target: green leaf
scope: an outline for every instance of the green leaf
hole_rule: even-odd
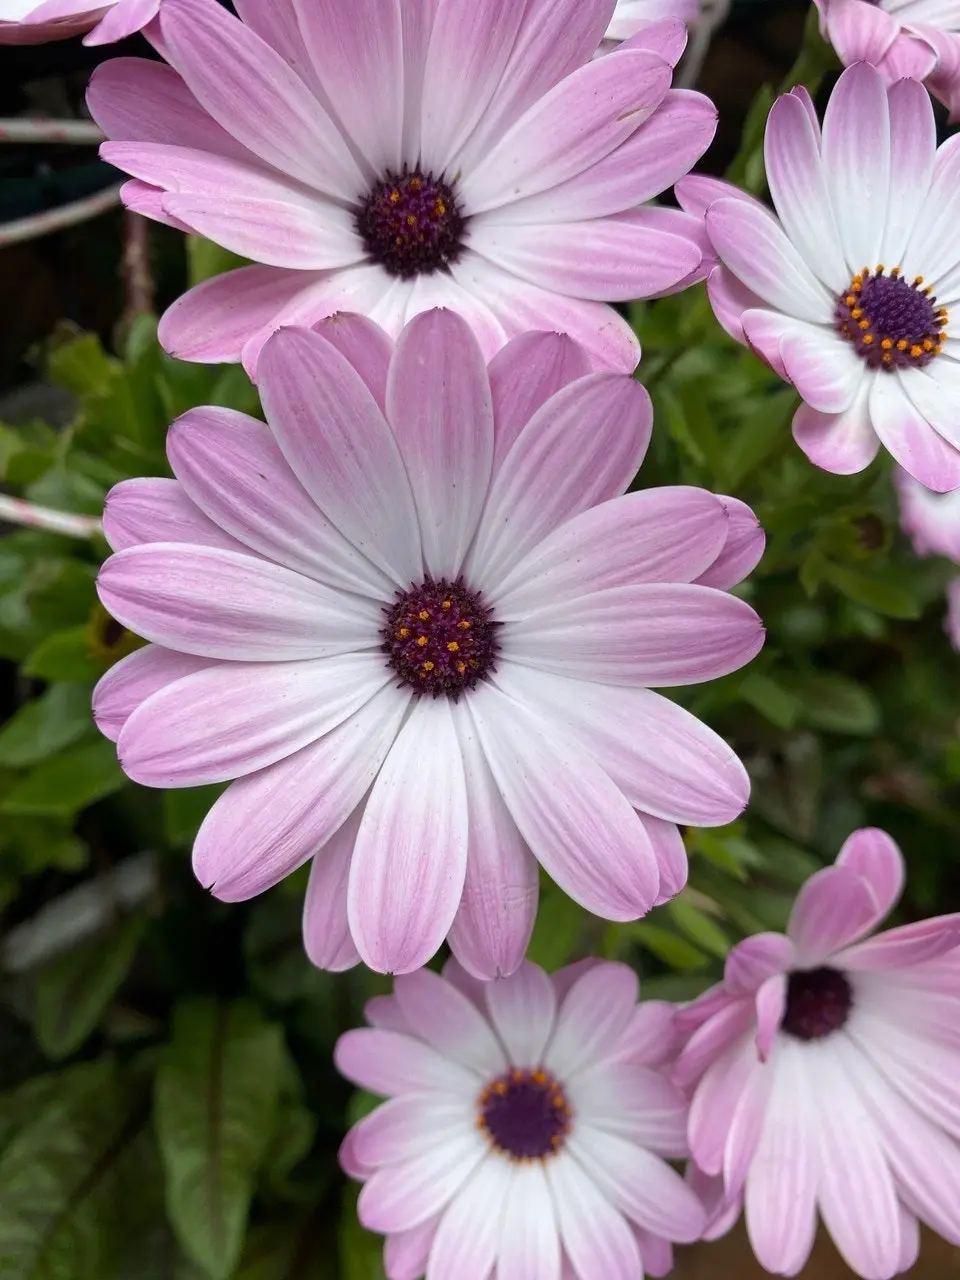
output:
[[[576,955],[586,917],[583,910],[564,893],[551,884],[544,884],[533,934],[527,950],[527,958],[549,971],[561,967]]]
[[[27,656],[22,669],[25,675],[45,680],[75,682],[96,680],[103,672],[103,664],[90,654],[89,639],[86,626],[76,626],[53,634],[47,637]]]
[[[252,1231],[234,1280],[344,1280],[335,1265],[328,1242],[324,1238],[325,1225],[315,1211],[299,1218],[286,1219],[257,1228]]]
[[[190,286],[194,286],[214,276],[247,264],[248,260],[235,253],[200,236],[190,234],[186,241],[188,269],[188,281]]]
[[[915,619],[921,614],[920,606],[913,594],[907,587],[890,580],[889,576],[853,569],[847,566],[831,563],[823,566],[823,578],[828,581],[842,594],[851,600],[885,616],[901,619]]]
[[[802,705],[802,716],[808,724],[827,731],[856,736],[871,736],[879,729],[881,721],[880,707],[874,695],[866,688],[850,678],[834,673],[819,673],[807,677],[798,689]]]
[[[0,804],[0,814],[23,816],[69,816],[124,787],[128,781],[117,763],[116,748],[112,742],[104,740],[78,746],[42,761],[8,791]]]
[[[106,1060],[78,1070],[64,1094],[41,1110],[13,1137],[0,1157],[0,1275],[15,1280],[104,1280],[112,1275],[118,1249],[120,1192],[123,1181],[123,1160],[147,1117],[141,1090],[122,1080],[113,1064]]]
[[[130,969],[144,930],[145,918],[139,915],[131,917],[104,937],[98,938],[53,959],[39,972],[36,990],[34,1029],[40,1047],[49,1058],[58,1059],[71,1055],[87,1040]]]
[[[356,1210],[358,1190],[352,1186],[345,1189],[341,1219],[339,1241],[340,1262],[339,1275],[342,1280],[386,1280],[383,1265],[383,1238],[368,1232],[360,1225]]]
[[[691,902],[687,894],[682,894],[667,904],[667,910],[678,929],[698,947],[721,959],[725,958],[730,949],[731,942],[722,929],[706,913]]]
[[[758,672],[752,672],[740,683],[739,692],[743,699],[779,728],[788,729],[792,727],[801,709],[797,698],[775,680]]]
[[[52,685],[38,698],[20,708],[0,729],[0,766],[24,767],[38,762],[73,743],[91,731],[92,725],[90,688],[82,684],[63,683]]]
[[[610,926],[610,931],[616,930],[619,935],[627,937],[655,955],[670,967],[681,970],[691,970],[705,967],[709,959],[701,950],[685,939],[667,929],[642,921],[631,925]]]
[[[85,333],[56,347],[49,355],[48,370],[52,380],[67,388],[81,399],[108,393],[119,368],[118,363],[106,354],[98,337],[92,333]]]
[[[167,844],[174,847],[191,845],[203,820],[215,801],[225,791],[225,783],[167,791],[163,793],[164,832]]]
[[[254,1005],[243,1001],[228,1005],[200,999],[184,1002],[175,1010],[172,1041],[164,1048],[156,1079],[155,1112],[157,1135],[166,1177],[167,1213],[184,1252],[216,1280],[226,1280],[237,1264],[243,1246],[248,1212],[258,1172],[268,1152],[275,1128],[284,1049],[280,1026],[266,1022]]]

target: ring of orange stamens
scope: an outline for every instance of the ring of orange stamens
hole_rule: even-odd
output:
[[[515,1068],[489,1082],[478,1096],[477,1128],[487,1139],[496,1152],[517,1163],[544,1159],[558,1153],[570,1131],[573,1114],[562,1087],[552,1074],[541,1067],[530,1069]]]
[[[936,297],[921,275],[908,282],[897,266],[885,275],[885,267],[881,264],[857,273],[836,303],[835,318],[837,329],[871,368],[893,370],[898,368],[923,367],[941,352],[949,317],[946,307],[936,307]]]

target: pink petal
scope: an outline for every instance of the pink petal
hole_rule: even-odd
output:
[[[469,972],[485,980],[512,974],[522,962],[533,928],[538,903],[539,877],[537,863],[519,833],[491,773],[464,703],[459,703],[453,713],[464,764],[469,799],[470,815],[466,876],[461,901],[449,935],[450,948]]]
[[[652,844],[660,875],[660,887],[655,905],[660,906],[676,897],[686,886],[689,876],[689,866],[684,840],[676,824],[656,818],[645,812],[637,813]]]
[[[715,679],[741,668],[760,652],[765,638],[764,626],[752,608],[738,598],[698,585],[656,583],[602,590],[579,599],[575,614],[566,602],[537,610],[529,619],[512,625],[504,648],[511,661],[572,678],[611,684],[675,687]]]
[[[380,1029],[400,1032],[407,1035],[413,1035],[412,1029],[400,1009],[398,1001],[393,995],[371,997],[364,1006],[364,1017],[371,1026]]]
[[[925,963],[953,952],[960,944],[960,916],[952,915],[921,921],[891,930],[839,952],[838,963],[854,972],[898,970]]]
[[[223,10],[198,0],[165,0],[159,18],[166,60],[178,71],[202,107],[235,138],[269,164],[338,199],[349,201],[365,186],[362,175],[330,117],[281,56],[250,29]]]
[[[462,1101],[445,1093],[433,1094],[418,1092],[408,1096],[394,1097],[375,1109],[352,1129],[352,1155],[357,1162],[373,1172],[380,1166],[402,1164],[415,1158],[426,1150],[435,1149],[443,1144],[450,1129],[463,1127],[464,1109]]]
[[[323,657],[363,649],[375,642],[382,617],[374,602],[329,589],[286,569],[251,556],[224,550],[157,542],[120,551],[105,562],[98,576],[98,594],[110,614],[136,634],[168,647],[203,656],[253,661]]]
[[[856,941],[874,924],[877,914],[877,904],[867,883],[851,870],[840,865],[825,868],[811,876],[801,888],[791,912],[787,933],[796,948],[798,966],[808,968],[824,962],[842,948]]]
[[[434,310],[417,317],[403,330],[391,363],[387,388],[387,414],[409,476],[419,519],[425,568],[433,578],[456,579],[477,528],[491,476],[494,442],[494,421],[490,385],[481,351],[465,321],[449,311]]]
[[[898,263],[903,260],[909,238],[926,204],[933,174],[936,148],[936,125],[929,96],[921,84],[907,80],[893,84],[888,93],[890,121],[891,173],[896,175],[896,182],[891,184],[890,200],[882,239],[880,261]]]
[[[647,49],[664,58],[672,67],[676,66],[686,47],[687,41],[687,29],[682,18],[694,17],[695,11],[690,0],[668,0],[666,5],[654,1],[655,7],[650,0],[640,0],[640,7],[653,19],[660,19],[660,15],[669,13],[669,17],[664,20],[644,21],[638,30],[620,45],[615,52],[633,49]],[[618,13],[622,6],[619,0],[609,31],[612,39],[618,20]]]
[[[686,1136],[687,1104],[681,1092],[659,1072],[628,1063],[613,1064],[606,1060],[583,1072],[567,1085],[573,1110],[591,1130],[599,1130],[665,1157],[683,1157],[689,1153]]]
[[[441,1276],[460,1277],[464,1280],[487,1280],[498,1257],[501,1238],[501,1224],[511,1183],[498,1156],[489,1156],[475,1171],[442,1215],[431,1249],[428,1265],[429,1273]]]
[[[99,730],[112,741],[116,741],[129,716],[154,693],[186,676],[210,666],[211,660],[169,650],[156,645],[148,645],[122,658],[100,679],[93,691],[93,716]]]
[[[300,329],[282,329],[266,343],[259,364],[260,392],[268,422],[294,474],[333,525],[402,588],[422,577],[420,541],[413,497],[396,440],[365,383],[343,356],[316,334]]]
[[[826,33],[845,64],[863,61],[875,64],[881,60],[896,38],[900,28],[896,19],[889,13],[879,8],[845,0],[826,0]]]
[[[355,1151],[354,1135],[356,1130],[352,1129],[347,1134],[343,1140],[338,1152],[338,1159],[342,1169],[347,1176],[357,1181],[365,1181],[374,1171],[373,1167],[363,1164],[357,1157]]]
[[[468,704],[487,760],[505,801],[524,839],[547,872],[575,901],[607,919],[637,919],[649,909],[658,894],[659,874],[648,836],[621,792],[589,758],[585,758],[578,742],[528,708],[513,702],[488,683],[474,691]]]
[[[628,966],[618,963],[604,963],[588,970],[579,977],[564,997],[557,1016],[556,1027],[544,1057],[544,1063],[562,1079],[568,1079],[614,1051],[630,1021],[637,1003],[639,990],[637,976]]]
[[[117,744],[120,763],[129,776],[145,785],[166,787],[197,786],[224,781],[261,770],[317,740],[359,709],[392,678],[378,653],[346,654],[318,661],[258,663],[217,663],[161,689],[138,707],[126,722]]]
[[[824,117],[822,151],[823,167],[848,266],[854,271],[878,263],[890,184],[890,123],[886,91],[881,78],[874,68],[863,62],[844,70],[831,94]],[[855,209],[850,200],[851,183],[855,183],[858,195]],[[865,217],[861,210],[873,211]]]
[[[193,850],[193,870],[200,882],[223,901],[243,901],[274,885],[314,855],[326,857],[325,847],[360,804],[394,741],[410,698],[390,685],[329,734],[274,765],[236,781],[209,811],[198,833]],[[346,841],[352,828],[346,829],[339,838]]]
[[[198,509],[239,540],[234,546],[244,545],[287,568],[348,592],[372,596],[380,602],[392,596],[391,582],[320,511],[293,474],[268,425],[226,408],[205,407],[189,410],[172,424],[167,435],[167,454],[181,486]],[[171,482],[151,481],[153,485]]]
[[[545,1170],[555,1207],[563,1246],[571,1261],[574,1275],[581,1277],[597,1274],[608,1280],[634,1280],[643,1273],[639,1250],[635,1237],[623,1216],[597,1188],[592,1178],[583,1171],[577,1161],[560,1159],[546,1163]]]
[[[908,394],[910,388],[916,385],[913,378],[896,374],[892,377],[878,376],[872,380],[869,399],[869,411],[873,427],[880,441],[907,472],[921,483],[938,492],[950,491],[960,485],[960,450],[941,436]]]
[[[394,993],[402,1013],[416,1035],[431,1045],[446,1058],[456,1061],[485,1077],[498,1075],[507,1067],[508,1060],[488,1021],[471,1001],[454,986],[427,968],[396,977]]]
[[[671,69],[659,56],[643,51],[630,51],[588,63],[575,71],[535,103],[465,178],[461,188],[464,207],[475,216],[553,187],[589,169],[627,139],[652,114],[670,87]]]
[[[453,922],[462,893],[466,867],[469,825],[463,763],[448,701],[417,701],[382,767],[367,804],[356,845],[349,886],[349,913],[351,930],[365,964],[379,972],[408,973],[424,964],[438,949]]]
[[[361,1191],[357,1211],[360,1222],[368,1230],[383,1233],[407,1230],[424,1222],[444,1208],[487,1156],[487,1151],[478,1134],[465,1127],[465,1132],[458,1131],[431,1150],[424,1152],[401,1164],[382,1167],[375,1172]]]
[[[736,341],[746,344],[742,323],[742,316],[746,310],[764,307],[764,301],[740,282],[734,274],[721,265],[712,270],[707,278],[707,293],[716,318],[727,333]]]
[[[718,1010],[697,1026],[677,1058],[670,1076],[679,1087],[688,1090],[695,1086],[708,1067],[727,1049],[754,1026],[754,1011],[752,1001],[730,996],[721,988],[717,998],[723,1002]]]
[[[161,319],[158,334],[162,346],[174,357],[203,363],[238,362],[244,345],[252,335],[271,322],[280,310],[310,285],[310,275],[260,265],[241,268],[209,279],[180,296],[167,310]]]
[[[499,470],[503,460],[530,418],[554,395],[566,386],[589,373],[590,365],[584,349],[565,334],[538,332],[514,337],[491,361],[488,371],[492,394],[495,425],[494,472]]]
[[[511,1171],[510,1190],[503,1209],[500,1251],[497,1266],[497,1280],[528,1280],[532,1275],[545,1280],[558,1280],[561,1265],[559,1235],[554,1204],[543,1163],[516,1164]]]
[[[88,86],[86,100],[91,114],[108,138],[133,142],[166,144],[211,153],[210,158],[225,157],[254,163],[254,155],[224,129],[202,108],[179,75],[165,64],[141,58],[113,58],[94,69]]]
[[[705,490],[682,486],[665,486],[620,496],[582,512],[549,533],[506,576],[493,597],[498,618],[521,617],[563,598],[573,599],[601,589],[643,582],[692,582],[719,557],[729,533],[724,503]]]
[[[521,559],[561,523],[609,498],[621,494],[635,474],[647,449],[652,427],[652,409],[649,397],[639,383],[620,375],[596,373],[582,378],[557,393],[528,421],[493,480],[476,539],[465,566],[465,573],[481,575],[488,591]]]
[[[878,920],[883,918],[894,906],[901,896],[905,880],[905,866],[903,857],[897,845],[887,833],[877,828],[862,828],[851,834],[844,843],[836,859],[836,865],[845,867],[862,877],[869,885],[878,906]]]
[[[555,971],[550,975],[553,986],[559,1001],[563,1000],[575,984],[584,974],[607,963],[597,957],[586,957],[566,965]]]
[[[348,312],[339,312],[323,319],[314,326],[314,331],[334,347],[358,372],[372,394],[382,412],[386,412],[387,379],[393,344],[384,330],[364,316]]]
[[[674,1267],[674,1257],[671,1242],[635,1226],[634,1231],[641,1253],[644,1274],[657,1278],[669,1276]]]
[[[782,934],[768,932],[756,934],[735,945],[728,954],[724,970],[724,984],[731,993],[737,995],[753,994],[769,978],[795,967],[796,959],[792,942]]]
[[[389,1280],[417,1280],[424,1275],[438,1221],[436,1217],[406,1231],[393,1233],[387,1236],[384,1247],[384,1264]]]
[[[770,1072],[758,1066],[753,1045],[742,1036],[722,1052],[710,1063],[694,1091],[690,1106],[688,1129],[690,1150],[699,1168],[711,1175],[719,1175],[722,1171],[732,1124],[739,1104],[752,1091],[766,1097],[760,1079],[770,1077]],[[762,1124],[762,1107],[759,1120]]]
[[[613,1056],[614,1060],[644,1066],[659,1066],[674,1053],[677,1038],[675,1022],[676,1018],[673,1006],[665,1001],[653,1000],[644,1000],[635,1010]]]
[[[747,343],[782,376],[795,385],[805,401],[820,412],[834,414],[841,413],[849,407],[865,374],[865,366],[856,353],[833,332],[820,325],[814,325],[767,310],[749,310],[742,313],[741,322]]]
[[[727,536],[723,549],[711,566],[694,580],[699,584],[720,589],[728,589],[740,583],[760,563],[765,547],[765,533],[752,510],[738,499],[719,496],[727,515]]]
[[[156,542],[183,543],[222,549],[238,553],[248,551],[245,547],[205,515],[190,499],[177,481],[164,478],[136,478],[120,482],[111,489],[105,501],[103,520],[104,536],[114,551]]]
[[[880,443],[872,424],[868,407],[868,394],[872,381],[869,377],[863,377],[859,391],[848,409],[839,414],[823,414],[803,403],[799,406],[793,420],[792,431],[797,444],[814,464],[836,474],[847,475],[861,472],[872,462],[878,451]]]
[[[530,669],[504,665],[494,683],[512,700],[532,706],[551,721],[556,720],[580,739],[584,753],[597,763],[623,792],[632,806],[665,821],[701,826],[722,825],[732,820],[746,807],[750,783],[741,762],[723,740],[688,711],[650,690],[571,680]]]
[[[766,1062],[769,1058],[786,1009],[787,993],[787,974],[778,973],[769,977],[761,984],[756,993],[755,1002],[757,1020],[756,1049],[761,1062]]]
[[[416,1038],[389,1031],[363,1028],[348,1031],[338,1039],[334,1052],[334,1062],[337,1070],[356,1086],[382,1096],[442,1092],[472,1097],[480,1084],[479,1078],[464,1067],[445,1058],[434,1049]]]
[[[347,915],[347,888],[351,857],[362,811],[359,806],[312,860],[303,913],[303,934],[304,948],[310,961],[320,969],[342,973],[360,963],[360,957],[350,933]]]
[[[496,1031],[504,1045],[509,1061],[520,1066],[538,1066],[543,1062],[544,1052],[554,1030],[557,1008],[557,999],[553,983],[540,967],[524,961],[512,975],[486,984],[484,990],[486,1005]]]

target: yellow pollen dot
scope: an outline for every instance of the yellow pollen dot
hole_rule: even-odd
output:
[[[469,630],[471,627],[471,623],[467,620],[463,620],[458,623],[458,629],[465,630]]]
[[[425,608],[418,612],[418,617],[421,621],[425,621],[429,619],[429,613]]]
[[[862,330],[865,331],[870,328],[870,321],[867,319],[863,319],[859,321],[858,327]]]
[[[898,350],[902,351],[906,350],[908,346],[908,342],[904,339],[897,340],[896,346]]]
[[[548,1078],[545,1072],[539,1070],[532,1073],[532,1080],[539,1085],[543,1085],[546,1084]]]
[[[852,294],[848,294],[845,298],[845,302],[847,306],[853,307],[856,302],[856,296]]]
[[[401,627],[397,633],[397,638],[402,640],[408,638],[410,634],[410,629],[407,627]]]
[[[514,1082],[518,1083],[522,1083],[524,1078],[524,1072],[518,1068],[514,1068],[512,1075]]]
[[[422,188],[423,182],[421,178],[417,177],[412,177],[409,182],[409,188],[413,191],[420,191]]]
[[[886,351],[892,350],[893,345],[893,341],[889,338],[884,338],[881,342],[881,347]]]
[[[435,665],[433,662],[428,660],[422,664],[422,670],[426,672],[432,671]]]
[[[925,351],[929,351],[933,349],[934,345],[933,340],[928,337],[924,339],[922,344]]]
[[[497,1081],[493,1086],[493,1092],[500,1096],[507,1094],[507,1084],[502,1081]]]
[[[442,602],[441,606],[443,610],[448,610],[452,607],[452,603],[450,600],[446,600]]]
[[[921,345],[915,344],[910,349],[910,354],[912,358],[917,358],[923,354],[923,349]]]
[[[454,653],[459,651],[459,644],[455,641],[450,641],[446,647],[449,652]]]
[[[914,278],[913,283],[913,287],[918,287],[923,284],[925,279],[923,275],[919,275]]]
[[[456,667],[458,674],[462,675],[466,673],[467,669],[467,664],[461,660],[456,663]]]
[[[447,209],[446,203],[442,198],[438,198],[435,203],[434,207],[434,211],[437,216],[442,216],[446,213]]]
[[[416,217],[412,214],[408,214],[405,220],[407,224],[412,227],[416,225]]]
[[[394,204],[398,203],[401,197],[399,190],[395,188],[390,191],[388,198],[391,203]]]
[[[420,647],[425,647],[428,643],[428,636],[422,635],[417,638],[416,644]]]
[[[892,356],[889,352],[883,353],[882,359],[883,363],[888,364],[892,361]]]
[[[878,264],[874,272],[878,275],[882,275],[885,269],[884,264]]]
[[[895,278],[901,274],[901,270],[900,266],[895,266],[891,271],[891,275]]]
[[[866,345],[871,345],[874,341],[874,336],[871,334],[866,334],[861,338],[862,342]]]
[[[863,312],[861,308],[854,308],[851,312],[852,318],[856,320],[860,320],[863,315]]]

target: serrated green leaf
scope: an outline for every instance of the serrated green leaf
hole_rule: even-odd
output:
[[[103,739],[75,747],[40,762],[8,791],[0,804],[0,814],[16,816],[44,816],[67,817],[112,794],[128,783],[117,762],[115,745]]]
[[[281,1027],[265,1021],[255,1006],[244,1001],[227,1005],[209,1000],[189,1000],[175,1009],[172,1040],[163,1051],[156,1078],[155,1107],[156,1132],[166,1177],[167,1213],[184,1252],[216,1280],[226,1280],[237,1264],[244,1240],[248,1212],[257,1174],[266,1157],[275,1129],[284,1047]]]
[[[28,676],[49,681],[79,682],[96,680],[103,673],[103,663],[91,656],[86,626],[77,626],[48,635],[26,658],[23,665],[23,673]]]
[[[144,916],[133,916],[104,936],[88,942],[53,959],[39,973],[36,987],[34,1029],[42,1051],[51,1059],[63,1059],[79,1049],[96,1027],[104,1011],[127,975],[142,936],[145,923]]]
[[[142,1093],[120,1077],[112,1062],[104,1061],[87,1068],[81,1082],[40,1112],[11,1139],[0,1157],[0,1275],[15,1280],[104,1280],[112,1275],[119,1247],[119,1209],[123,1160],[147,1117]]]
[[[39,697],[20,708],[0,729],[0,765],[18,768],[34,764],[72,744],[92,730],[90,688],[84,684],[62,683],[52,685]]]

